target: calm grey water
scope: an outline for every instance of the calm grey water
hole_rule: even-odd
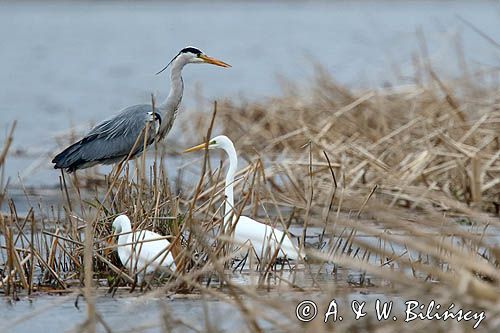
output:
[[[170,300],[165,297],[152,298],[135,294],[136,297],[119,297],[101,296],[97,298],[96,310],[113,332],[206,332],[208,327],[223,332],[248,332],[248,325],[240,311],[236,306],[220,301],[207,300],[205,311],[202,299],[186,299]],[[367,317],[360,318],[358,323],[361,327],[371,322],[373,326],[380,325],[376,319],[376,302],[392,302],[391,320],[395,316],[399,322],[406,319],[405,311],[407,299],[393,295],[379,294],[375,293],[369,294],[353,291],[346,295],[333,290],[326,290],[320,293],[316,291],[290,294],[263,293],[262,297],[277,300],[289,311],[286,315],[256,302],[246,302],[255,313],[263,313],[263,317],[258,317],[258,324],[265,332],[280,332],[279,327],[297,328],[319,327],[314,325],[325,325],[323,321],[331,300],[335,300],[338,306],[338,315],[350,321],[355,318],[351,307],[352,302],[367,302],[363,308]],[[81,298],[78,310],[74,305],[75,296],[67,297],[47,296],[35,299],[31,302],[25,299],[12,305],[0,304],[0,331],[18,333],[33,332],[79,332],[78,327],[86,319],[86,304]],[[304,300],[314,301],[317,305],[317,316],[309,323],[300,323],[294,316],[297,305]],[[435,321],[436,331],[466,329],[472,326],[479,320],[475,319],[468,322],[463,321],[454,326],[452,322]],[[465,307],[464,311],[484,311],[485,318],[478,324],[484,330],[494,317],[489,309],[474,309]],[[406,324],[406,331],[418,332],[422,321],[418,320]],[[416,300],[426,307],[422,312],[424,314],[430,301],[429,297],[422,296]],[[171,331],[165,329],[163,317],[166,312],[170,318]],[[436,303],[445,309],[450,305],[437,299]],[[190,326],[172,324],[172,320],[179,320]],[[98,332],[106,332],[102,326],[98,325]],[[262,318],[273,320],[274,325]],[[332,322],[334,315],[327,318]],[[338,328],[341,322],[337,322]]]
[[[486,67],[499,65],[499,51],[461,22],[456,15],[464,17],[495,40],[500,41],[500,12],[498,2],[480,1],[469,2],[429,1],[342,1],[297,3],[277,2],[248,3],[244,2],[100,2],[0,2],[0,144],[10,123],[17,118],[18,122],[13,150],[28,151],[24,156],[9,159],[6,174],[14,185],[22,180],[26,185],[57,185],[58,172],[51,169],[50,160],[57,146],[55,136],[75,126],[78,133],[85,131],[93,124],[129,105],[149,102],[151,92],[164,98],[168,90],[168,75],[154,76],[155,72],[162,68],[179,49],[190,44],[232,64],[233,68],[226,70],[212,66],[191,66],[185,70],[186,91],[183,104],[189,109],[205,113],[209,107],[199,107],[194,98],[199,93],[206,97],[206,101],[225,96],[233,97],[241,94],[250,98],[274,95],[280,91],[276,78],[277,73],[302,82],[311,74],[310,59],[320,61],[337,80],[353,86],[376,86],[388,81],[401,82],[390,69],[396,64],[404,74],[411,73],[411,54],[419,48],[415,32],[419,27],[425,32],[434,66],[444,73],[460,73],[455,55],[455,36],[461,36],[467,60],[473,64]],[[191,141],[199,134],[186,134],[174,129],[170,136],[171,141]],[[185,109],[179,117],[189,118]]]
[[[101,296],[96,299],[96,309],[113,332],[163,332],[162,312],[167,311],[172,318],[183,320],[196,329],[204,332],[205,322],[202,301],[198,299],[194,300],[170,300],[165,297],[155,298],[134,294],[134,298],[129,296],[121,297]],[[0,331],[5,332],[75,332],[86,319],[86,305],[83,298],[79,298],[79,308],[75,307],[76,296],[42,296],[30,300],[26,298],[20,301],[9,305],[5,300],[0,306]],[[226,330],[231,330],[244,324],[243,318],[237,313],[232,315],[230,320],[221,320],[227,312],[235,313],[235,309],[228,304],[211,300],[208,304],[210,317],[215,320],[219,329]],[[191,331],[180,324],[177,332]],[[98,332],[104,332],[103,326],[99,325]]]

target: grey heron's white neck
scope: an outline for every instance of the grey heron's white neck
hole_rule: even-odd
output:
[[[162,118],[162,124],[159,133],[162,137],[168,133],[172,126],[174,120],[177,114],[178,108],[182,99],[184,86],[182,76],[181,77],[182,70],[186,63],[179,58],[178,58],[173,61],[171,65],[170,80],[170,91],[168,96],[163,103],[160,104],[158,108],[160,110]]]
[[[226,175],[225,184],[225,195],[226,199],[224,213],[224,221],[227,227],[229,219],[230,215],[235,216],[236,212],[235,210],[233,214],[232,213],[234,206],[234,193],[233,189],[234,185],[234,181],[238,163],[236,151],[232,143],[227,143],[221,147],[225,151],[229,158],[229,167]]]

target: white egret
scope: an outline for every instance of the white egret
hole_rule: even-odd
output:
[[[225,184],[225,194],[224,225],[229,227],[231,216],[233,217],[233,223],[236,223],[233,238],[235,242],[241,245],[251,245],[258,255],[266,251],[269,246],[272,256],[275,250],[280,246],[278,257],[285,257],[291,259],[305,258],[300,254],[287,234],[277,229],[263,223],[254,220],[246,216],[240,216],[237,220],[237,212],[233,211],[234,205],[233,185],[237,166],[237,154],[232,141],[227,137],[222,135],[210,139],[208,143],[208,149],[221,149],[225,151],[229,158],[229,168],[226,175]],[[204,143],[188,149],[184,152],[190,152],[200,150],[205,148],[206,144]]]
[[[217,59],[208,56],[198,49],[193,47],[186,47],[179,52],[158,74],[162,72],[171,64],[170,85],[170,92],[165,101],[153,109],[151,104],[143,104],[131,106],[124,109],[118,114],[98,124],[82,139],[71,145],[54,157],[51,163],[55,163],[54,168],[64,169],[68,172],[90,167],[99,164],[110,164],[123,161],[130,154],[131,158],[139,156],[144,148],[145,126],[150,123],[147,140],[147,146],[164,138],[170,130],[177,115],[177,111],[182,99],[184,86],[181,74],[185,65],[205,63],[223,67],[230,67],[230,65]]]
[[[167,267],[174,271],[176,267],[174,259],[170,251],[166,252],[171,244],[164,236],[148,230],[139,230],[132,232],[130,219],[125,215],[119,215],[113,222],[112,226],[114,235],[118,235],[118,246],[117,251],[121,262],[131,273],[142,272],[142,274],[138,274],[138,281],[141,281],[140,275],[153,272],[160,267]]]

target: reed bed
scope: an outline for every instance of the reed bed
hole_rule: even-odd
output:
[[[416,299],[486,312],[486,318],[476,331],[500,330],[500,223],[499,219],[500,175],[500,89],[492,73],[480,73],[454,80],[441,80],[429,66],[418,72],[412,85],[357,91],[340,86],[318,65],[312,87],[305,90],[289,83],[282,96],[258,102],[224,101],[215,105],[213,113],[201,113],[188,124],[178,124],[200,134],[198,140],[205,140],[217,131],[232,138],[243,162],[235,182],[236,211],[292,233],[308,258],[295,262],[279,262],[272,250],[260,255],[258,259],[250,255],[245,266],[238,259],[245,250],[236,255],[230,237],[217,227],[222,219],[221,206],[224,201],[224,165],[206,151],[188,162],[197,166],[194,172],[184,165],[175,180],[168,177],[169,156],[159,143],[145,156],[116,168],[106,177],[87,172],[60,176],[61,207],[53,207],[38,215],[36,206],[24,216],[18,216],[14,202],[0,216],[1,247],[0,252],[0,292],[14,300],[20,295],[45,292],[76,295],[83,293],[89,319],[74,329],[90,331],[112,329],[94,307],[96,291],[141,293],[144,298],[193,296],[208,306],[211,299],[229,303],[242,318],[244,331],[385,331],[472,331],[473,323],[450,321],[378,321],[372,317],[357,321],[346,314],[343,321],[325,323],[321,315],[310,323],[297,320],[295,309],[300,300],[313,299],[323,311],[334,298],[348,309],[350,300],[372,294],[404,300]],[[122,267],[108,241],[111,237],[111,222],[119,213],[127,213],[134,224],[133,228],[154,230],[170,240],[177,267],[175,272],[161,271],[138,287],[136,274]],[[207,314],[199,326],[184,318],[173,318],[166,306],[160,322],[164,330],[219,331],[219,326]],[[241,277],[250,277],[254,282],[241,284]]]

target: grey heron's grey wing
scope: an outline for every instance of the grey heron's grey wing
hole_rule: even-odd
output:
[[[100,123],[93,128],[83,139],[69,147],[53,159],[56,168],[66,168],[70,171],[94,165],[98,163],[113,163],[127,156],[131,151],[139,136],[142,135],[133,152],[132,157],[143,150],[144,130],[145,126],[150,120],[153,126],[148,131],[148,144],[152,143],[156,134],[156,128],[159,128],[159,124],[151,120],[160,120],[158,114],[152,112],[151,105],[136,105],[127,108],[115,116]]]
[[[151,105],[136,105],[127,108],[114,117],[104,121],[93,128],[82,141],[87,147],[83,153],[83,158],[102,159],[121,157],[130,153],[139,136],[144,134],[145,125],[155,118],[151,118],[152,114],[152,110]],[[140,140],[134,150],[133,155],[143,150],[143,141],[144,137]],[[154,140],[155,129],[150,128],[148,138],[148,145]]]
[[[150,118],[152,109],[150,105],[143,104],[141,105],[135,105],[126,108],[116,115],[103,121],[90,130],[86,137],[95,136],[106,139],[112,139],[118,136],[127,136],[136,133],[136,139],[146,123]]]

